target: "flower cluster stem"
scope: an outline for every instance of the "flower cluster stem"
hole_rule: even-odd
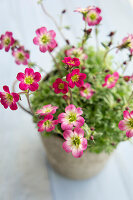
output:
[[[45,15],[46,15],[52,20],[60,34],[63,39],[66,43],[67,44],[68,44],[68,40],[66,39],[59,26],[58,25],[58,24],[53,16],[50,15],[46,10],[42,2],[40,4],[43,11]]]
[[[27,100],[30,110],[32,114],[33,116],[34,114],[34,112],[31,106],[29,98],[29,89],[28,92],[26,94]]]
[[[62,71],[61,73],[60,67],[55,58],[52,54],[53,53],[49,52],[50,55],[57,68],[59,72],[60,76],[62,76]]]
[[[106,65],[106,59],[109,53],[116,48],[118,47],[113,47],[107,50],[106,51],[104,55],[104,60],[103,58],[104,62],[105,67]]]
[[[99,46],[98,35],[98,28],[99,27],[95,26],[95,33],[96,45],[96,50],[98,51],[99,50]]]
[[[71,89],[69,88],[70,97],[70,101],[73,105],[73,100],[72,93]]]

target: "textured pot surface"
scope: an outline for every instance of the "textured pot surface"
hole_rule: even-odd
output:
[[[48,160],[51,165],[56,171],[62,175],[67,177],[71,179],[77,179],[81,180],[82,179],[86,179],[91,177],[95,175],[102,170],[110,155],[105,153],[95,154],[96,153],[91,153],[88,151],[84,151],[84,153],[82,157],[80,158],[74,158],[71,153],[67,153],[63,150],[62,145],[64,141],[64,139],[56,135],[53,135],[49,137],[41,136],[43,143],[45,147]]]

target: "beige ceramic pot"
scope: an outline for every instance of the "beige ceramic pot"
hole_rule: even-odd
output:
[[[42,141],[46,150],[47,159],[55,171],[64,176],[71,179],[78,179],[76,180],[86,179],[96,175],[98,173],[102,170],[107,161],[110,156],[109,154],[103,153],[98,154],[92,153],[91,153],[88,151],[84,151],[84,153],[82,157],[80,158],[74,158],[71,153],[67,153],[63,150],[62,145],[64,141],[65,140],[57,135],[53,135],[49,137],[42,136],[41,135]]]

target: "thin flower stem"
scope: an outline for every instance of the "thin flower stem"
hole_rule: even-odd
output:
[[[70,101],[73,105],[73,101],[72,92],[69,86],[70,99]]]
[[[99,50],[99,46],[98,35],[98,28],[99,27],[95,26],[95,33],[96,45],[96,50],[98,51]]]
[[[112,47],[112,48],[106,51],[104,55],[104,60],[103,58],[104,62],[104,65],[106,65],[106,59],[109,53],[116,48],[118,47]]]
[[[49,53],[53,60],[59,72],[60,76],[62,76],[62,71],[61,73],[60,67],[55,58],[50,51]]]
[[[55,19],[55,18],[50,15],[46,10],[43,4],[44,3],[40,3],[42,9],[45,15],[46,15],[52,20],[60,34],[64,41],[65,41],[68,45],[67,40],[62,32]]]
[[[82,41],[82,45],[81,45],[84,50],[84,45],[86,41],[85,39],[86,37],[87,32],[86,34],[87,24],[87,22],[85,20],[85,25],[83,38]]]
[[[32,115],[32,113],[24,107],[22,106],[20,102],[17,102],[18,106],[23,110],[29,114]],[[16,80],[15,80],[12,86],[12,89],[15,94],[15,87],[18,81]]]
[[[29,98],[29,89],[26,95],[28,104],[31,112],[34,117],[34,112],[31,106]]]
[[[127,101],[127,105],[125,106],[129,106],[131,98],[133,97],[133,90],[131,94],[132,95],[130,95],[128,100]]]

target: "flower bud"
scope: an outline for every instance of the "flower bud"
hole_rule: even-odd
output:
[[[90,140],[94,140],[94,136],[92,134],[90,137]]]
[[[127,83],[130,79],[130,76],[124,76],[123,78]]]
[[[115,35],[115,32],[110,32],[108,36],[111,37]]]
[[[96,129],[94,127],[90,127],[90,130],[93,131]]]
[[[64,9],[63,11],[62,9],[62,14],[65,14],[66,13],[66,9]]]

